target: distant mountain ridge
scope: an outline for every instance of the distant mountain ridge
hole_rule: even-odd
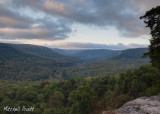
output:
[[[104,76],[111,76],[116,75],[129,69],[132,70],[139,67],[140,66],[145,64],[149,64],[149,59],[147,58],[141,58],[143,55],[147,50],[147,48],[135,48],[137,49],[132,49],[120,50],[116,51],[110,50],[111,53],[109,53],[105,54],[104,52],[108,52],[108,50],[106,51],[106,49],[94,50],[83,50],[75,53],[74,55],[70,54],[70,56],[80,55],[76,57],[82,59],[86,58],[88,61],[81,65],[74,67],[70,67],[66,69],[66,74],[71,77],[73,78],[77,78],[81,77],[85,78],[85,77]],[[98,55],[98,53],[102,53],[102,55]],[[59,51],[63,52],[63,50],[61,50]],[[108,54],[110,56],[105,56]],[[96,57],[93,56],[96,55]],[[60,53],[62,54],[64,53]],[[101,52],[98,52],[99,51]],[[92,58],[89,58],[90,57]]]
[[[18,50],[23,52],[26,53],[31,54],[37,56],[44,57],[50,59],[56,59],[54,58],[59,59],[71,59],[69,58],[73,59],[74,59],[74,58],[63,55],[56,52],[54,52],[49,48],[42,46],[33,45],[25,44],[9,44]]]
[[[53,49],[53,51],[61,54],[74,57],[84,60],[93,60],[103,58],[110,58],[118,54],[120,51],[114,50],[101,49],[97,49],[83,50],[70,50],[60,49],[56,50],[58,49]]]
[[[59,75],[57,73],[63,68],[65,67],[72,66],[78,63],[80,61],[79,60],[75,58],[62,55],[54,52],[50,49],[46,47],[41,46],[17,44],[10,44],[0,43],[0,77],[1,79],[12,80],[45,80],[50,78],[54,78],[55,75]]]
[[[138,59],[142,58],[144,53],[148,51],[148,48],[136,48],[134,49],[127,49],[122,51],[117,55],[111,58],[112,59]]]
[[[149,49],[147,48],[136,48],[134,49],[118,50],[114,50],[102,49],[98,49],[82,50],[73,50],[57,49],[53,49],[53,51],[58,53],[64,55],[75,57],[80,59],[87,60],[103,59],[123,59],[121,58],[127,59],[125,58],[130,59],[128,58],[132,59],[130,58],[138,59],[142,57],[143,56],[143,52],[144,53]]]
[[[38,58],[36,56],[26,53],[20,50],[19,50],[13,46],[9,44],[1,43],[0,44],[0,58],[1,62],[3,60],[22,60],[28,58],[32,58],[33,59],[34,58]]]
[[[145,51],[146,53],[147,48],[142,48],[122,50],[120,51],[103,49],[83,50],[68,50],[56,49],[52,49],[42,46],[31,45],[25,44],[16,44],[0,43],[0,79],[9,80],[27,80],[31,81],[48,80],[61,80],[69,78],[75,78],[93,76],[97,76],[114,75],[121,72],[126,70],[127,69],[132,69],[144,64],[148,64],[148,60],[146,59],[141,59],[141,55],[142,56]]]

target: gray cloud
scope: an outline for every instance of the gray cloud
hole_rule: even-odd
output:
[[[46,15],[40,18],[35,18],[28,15],[24,15],[23,13],[19,13],[19,11],[17,11],[16,12],[15,7],[11,7],[9,4],[10,7],[8,8],[6,3],[0,2],[0,38],[7,39],[35,39],[54,40],[58,40],[67,38],[69,33],[72,31],[70,27],[71,23],[70,21],[67,21],[61,18],[57,19],[52,18],[54,17],[48,16]]]
[[[101,0],[6,0],[2,0],[7,6],[7,8],[4,4],[0,3],[0,38],[11,39],[20,39],[18,38],[27,39],[47,39],[51,40],[60,39],[64,39],[68,37],[68,34],[72,32],[71,28],[72,22],[79,23],[101,27],[114,26],[119,31],[121,36],[130,38],[134,38],[145,35],[149,33],[140,19],[139,21],[139,17],[145,13],[145,11],[151,8],[160,4],[160,0]],[[37,16],[40,11],[44,16],[40,17]],[[28,12],[27,9],[30,9],[31,12]],[[22,13],[23,9],[26,13]]]
[[[125,37],[137,37],[139,36],[148,34],[148,30],[144,28],[144,26],[143,22],[139,20],[139,17],[144,14],[146,10],[148,10],[153,7],[160,3],[160,1],[158,0],[150,1],[152,0],[74,0],[44,0],[38,0],[33,2],[32,0],[14,0],[15,5],[18,6],[23,6],[30,7],[33,9],[39,10],[44,12],[53,16],[56,15],[67,18],[73,21],[78,22],[85,24],[93,25],[102,27],[107,26],[114,26],[119,30],[121,35]]]
[[[0,4],[0,28],[28,28],[32,25],[31,24],[35,23],[33,22],[35,21],[30,18],[23,16],[22,16],[18,14],[13,12],[14,11],[9,10],[5,4],[1,3]]]

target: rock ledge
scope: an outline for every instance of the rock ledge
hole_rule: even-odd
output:
[[[126,103],[120,108],[116,110],[115,111],[116,114],[160,114],[160,94],[156,96],[146,97],[141,97],[134,100],[130,101]]]

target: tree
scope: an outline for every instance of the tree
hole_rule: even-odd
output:
[[[63,93],[62,93],[58,91],[54,91],[53,95],[51,95],[49,101],[49,105],[50,107],[59,108],[62,106],[63,106],[64,101],[64,97]]]
[[[146,27],[149,27],[151,31],[151,33],[150,33],[152,37],[150,41],[149,49],[147,53],[144,54],[144,56],[149,56],[150,60],[151,58],[151,64],[152,62],[153,66],[158,67],[160,70],[160,6],[155,7],[157,8],[153,8],[145,13],[145,15],[140,17],[140,19],[144,19],[144,23],[146,24]]]
[[[67,80],[69,77],[65,70],[63,70],[62,74],[62,78],[65,80]]]
[[[33,91],[29,91],[27,92],[22,96],[23,100],[31,102],[36,102],[38,93]]]
[[[71,101],[73,103],[71,108],[70,110],[70,114],[90,114],[92,110],[92,106],[91,102],[94,94],[94,90],[92,89],[88,86],[81,86],[76,90],[72,91],[69,96],[69,101]]]

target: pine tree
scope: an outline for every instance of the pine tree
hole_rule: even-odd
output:
[[[151,33],[150,33],[152,37],[150,41],[149,49],[147,53],[144,54],[145,58],[147,56],[149,56],[150,59],[152,64],[154,65],[152,66],[158,67],[160,70],[160,6],[155,7],[157,8],[153,8],[145,13],[145,15],[140,17],[140,19],[144,19],[144,23],[146,24],[146,27],[149,27],[151,31]]]

